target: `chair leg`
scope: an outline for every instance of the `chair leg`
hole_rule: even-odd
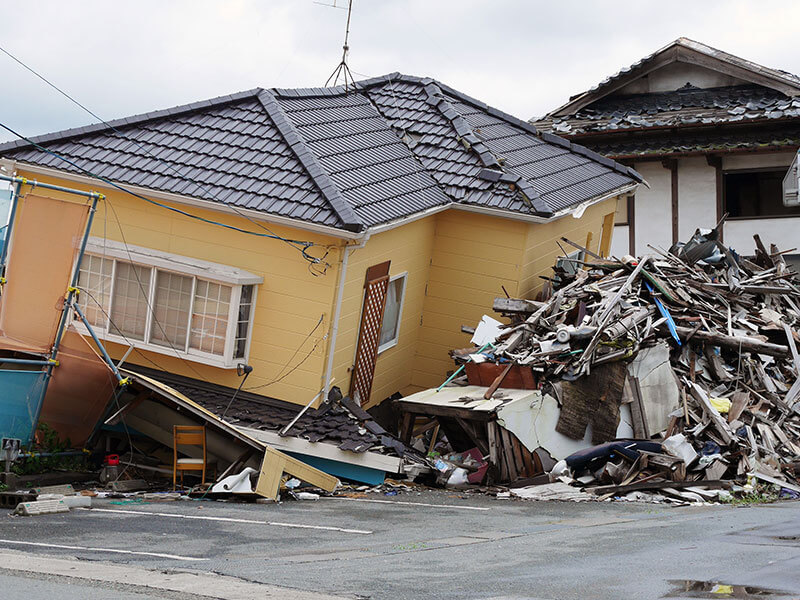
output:
[[[177,479],[177,470],[175,467],[173,470],[173,492],[176,491]]]

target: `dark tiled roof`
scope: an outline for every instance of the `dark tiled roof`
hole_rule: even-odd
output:
[[[248,392],[240,392],[228,409],[228,405],[236,389],[234,389],[144,367],[137,366],[133,370],[168,385],[191,400],[219,416],[225,414],[225,420],[234,425],[277,432],[290,423],[300,411],[300,406]],[[322,442],[333,444],[342,449],[358,452],[377,449],[382,441],[361,425],[356,417],[340,405],[327,407],[323,406],[318,410],[312,409],[306,412],[288,432],[287,436],[302,438],[312,442]]]
[[[605,136],[584,140],[583,143],[591,143],[595,150],[618,159],[657,156],[716,153],[736,151],[776,150],[794,150],[800,147],[800,119],[792,123],[785,123],[780,127],[771,127],[728,129],[721,131],[710,128],[695,128],[664,132],[640,132]]]
[[[627,81],[646,74],[653,65],[661,66],[665,63],[676,62],[680,59],[685,61],[708,66],[714,70],[716,64],[723,69],[731,68],[740,73],[749,74],[772,89],[787,91],[794,96],[800,91],[800,77],[785,71],[764,66],[687,38],[681,37],[671,42],[664,47],[613,74],[591,88],[570,98],[566,104],[550,112],[547,116],[573,114],[577,111],[576,107],[595,102]]]
[[[44,150],[24,141],[0,144],[0,156],[77,173],[85,170],[118,183],[180,194],[330,227],[354,231],[455,202],[526,214],[545,216],[642,180],[636,172],[550,134],[539,135],[533,126],[429,79],[394,74],[355,84],[355,88],[260,89],[139,116],[33,138]],[[78,166],[70,165],[47,151],[62,155]]]
[[[583,108],[573,115],[544,119],[535,123],[540,129],[568,136],[586,133],[683,126],[712,125],[744,122],[759,120],[800,119],[800,98],[791,98],[778,91],[756,85],[742,85],[708,89],[702,89],[689,86],[670,92],[609,96],[596,101]]]

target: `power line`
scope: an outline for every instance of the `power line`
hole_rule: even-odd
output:
[[[40,79],[52,88],[119,135],[184,179],[190,182],[218,202],[228,207],[234,212],[268,233],[262,237],[282,241],[291,245],[300,251],[305,260],[314,265],[323,264],[323,269],[321,273],[316,273],[311,269],[312,275],[324,274],[326,268],[331,265],[324,262],[324,258],[313,257],[307,253],[308,249],[316,245],[312,242],[291,240],[278,235],[262,224],[239,210],[231,203],[219,199],[212,191],[193,179],[186,177],[173,165],[156,156],[146,148],[94,112],[1,46],[0,50],[14,61]],[[70,163],[91,176],[110,184],[120,190],[157,205],[203,221],[253,235],[259,234],[199,217],[150,200],[123,188],[74,164]],[[8,131],[41,149],[46,150],[28,138],[3,125]],[[349,12],[348,14],[348,31],[349,29]],[[63,160],[64,158],[52,153]]]
[[[323,322],[324,318],[324,313],[317,323],[307,335],[286,363],[278,372],[275,379],[267,383],[245,388],[246,392],[267,387],[279,382],[287,377],[307,361],[322,341],[327,335],[318,340],[304,358],[288,371],[284,374],[283,372],[297,355],[301,349]]]

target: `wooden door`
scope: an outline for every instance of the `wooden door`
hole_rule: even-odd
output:
[[[369,402],[378,352],[380,335],[386,300],[386,296],[389,282],[389,273],[390,261],[371,266],[367,271],[364,286],[365,290],[360,329],[356,354],[350,386],[350,397],[357,401],[361,406]]]

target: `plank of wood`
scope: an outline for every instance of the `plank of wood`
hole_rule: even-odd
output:
[[[634,432],[634,437],[638,439],[649,439],[650,435],[647,426],[646,414],[642,400],[640,384],[637,377],[633,376],[628,376],[628,380],[630,384],[629,388],[631,393],[632,401],[630,404],[632,420],[632,425]]]
[[[404,443],[409,444],[413,433],[413,428],[416,417],[415,413],[409,412],[404,412],[402,419],[401,426],[400,435],[401,439]]]
[[[732,394],[731,399],[731,406],[729,410],[727,419],[729,423],[738,420],[744,410],[750,401],[750,395],[746,392],[739,391]]]
[[[456,416],[455,420],[482,454],[483,457],[491,454],[490,451],[488,441],[481,438],[479,434],[479,427],[471,422]]]
[[[487,400],[491,399],[515,363],[514,361],[511,361],[499,375],[495,379],[492,383],[487,389],[483,397]]]
[[[394,401],[394,405],[404,412],[404,414],[433,416],[436,417],[460,417],[467,420],[487,421],[495,417],[491,411],[472,410],[467,408],[426,404],[415,402],[405,402],[401,399]]]
[[[800,376],[800,355],[799,355],[791,328],[786,323],[782,323],[784,331],[787,337],[788,345],[792,356],[794,367],[795,376]]]
[[[494,467],[498,474],[501,480],[506,480],[503,474],[503,467],[500,453],[500,444],[498,426],[494,420],[486,423],[490,462]],[[507,476],[507,468],[505,473]]]
[[[737,351],[748,352],[753,352],[767,355],[781,357],[788,357],[790,352],[788,347],[770,343],[742,336],[735,337],[717,333],[713,333],[702,331],[695,331],[690,328],[679,326],[674,327],[680,338],[684,340],[692,333],[695,340],[705,341],[710,342],[716,345]]]
[[[334,492],[339,482],[338,479],[311,466],[272,448],[267,447],[261,464],[260,473],[255,489],[255,493],[266,498],[270,498],[277,501],[279,497],[281,477],[286,473],[302,481],[329,492]]]
[[[696,384],[684,379],[684,381],[688,387],[691,394],[698,402],[701,406],[704,412],[712,421],[723,440],[726,446],[735,442],[736,438],[727,422],[711,404],[705,391]]]
[[[623,494],[633,491],[644,490],[655,490],[667,488],[671,488],[702,487],[715,489],[726,488],[730,487],[732,482],[725,480],[701,480],[699,481],[651,481],[637,482],[625,485],[615,486],[616,485],[599,486],[591,488],[586,488],[586,491],[599,495],[611,493],[612,495]]]
[[[520,443],[516,437],[513,433],[506,430],[508,436],[512,447],[515,461],[517,468],[518,477],[521,475],[526,473],[526,467],[520,447]]]
[[[508,477],[508,481],[512,481],[517,479],[519,475],[519,470],[516,464],[514,456],[513,446],[509,437],[507,430],[501,427],[498,427],[500,431],[500,437],[502,445],[503,456],[507,465]]]
[[[535,312],[541,308],[546,303],[531,300],[512,298],[497,297],[493,303],[493,311],[503,314],[507,313],[510,314],[530,314]]]

